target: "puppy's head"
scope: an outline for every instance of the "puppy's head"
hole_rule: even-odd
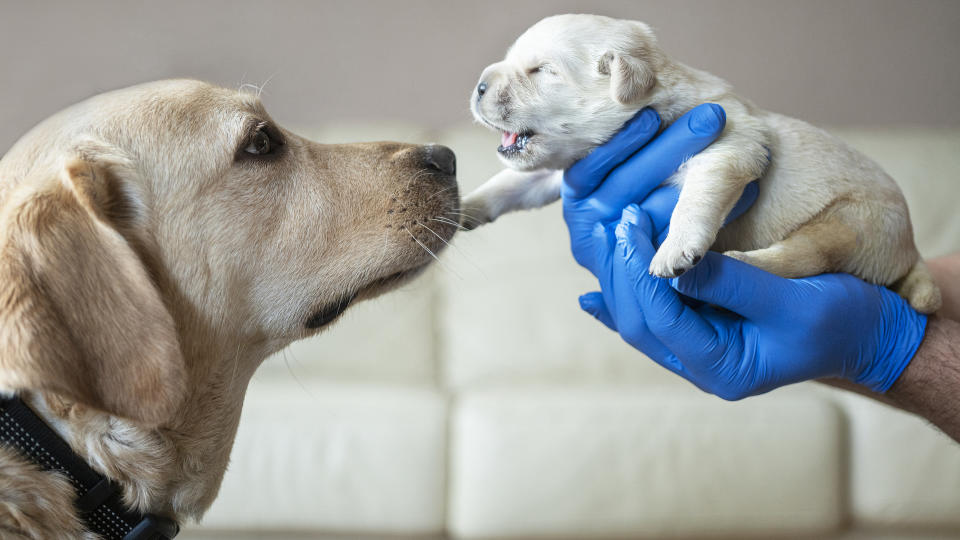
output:
[[[650,28],[643,23],[592,15],[560,15],[543,19],[521,35],[509,50],[505,59],[486,68],[470,98],[471,111],[477,120],[502,134],[498,155],[507,166],[521,170],[532,170],[540,168],[564,169],[609,138],[633,114],[648,103],[657,83],[657,71],[664,60]]]
[[[196,396],[229,393],[213,399],[233,402],[246,386],[229,379],[251,367],[236,365],[242,358],[262,358],[294,340],[320,331],[355,301],[379,295],[410,278],[426,266],[454,234],[458,200],[454,155],[447,147],[389,143],[321,145],[280,128],[256,97],[194,81],[163,81],[101,95],[58,114],[31,131],[0,162],[0,390],[48,390],[95,408],[150,424],[162,423]]]

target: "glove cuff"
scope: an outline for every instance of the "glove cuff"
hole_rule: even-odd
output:
[[[916,312],[898,297],[891,316],[881,317],[878,332],[879,345],[875,353],[873,360],[854,381],[878,393],[885,393],[896,381],[912,360],[923,340],[928,319],[926,315]]]

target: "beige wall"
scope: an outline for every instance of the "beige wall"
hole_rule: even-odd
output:
[[[544,15],[563,12],[590,12],[641,19],[658,28],[663,46],[681,60],[723,76],[760,105],[824,124],[960,124],[960,1],[823,0],[607,1],[338,1],[90,1],[28,2],[0,0],[0,153],[34,123],[63,106],[96,92],[151,79],[184,76],[202,78],[231,86],[270,79],[264,96],[270,109],[282,123],[304,126],[336,120],[410,120],[438,127],[468,120],[466,98],[482,67],[501,56],[513,37]]]

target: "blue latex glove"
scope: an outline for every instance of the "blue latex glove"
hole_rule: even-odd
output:
[[[657,227],[656,218],[634,205],[625,209],[612,234],[610,227],[597,226],[595,236],[599,241],[593,265],[609,265],[612,271],[600,279],[602,289],[613,291],[606,298],[595,292],[581,297],[581,306],[658,363],[694,383],[697,387],[726,399],[740,399],[792,383],[823,377],[842,377],[881,393],[889,389],[912,359],[923,338],[927,320],[894,292],[845,274],[830,274],[794,280],[781,278],[731,258],[710,251],[694,269],[671,281],[651,276],[646,269],[655,252],[653,240]],[[709,304],[693,307],[682,302],[678,292]],[[718,310],[710,305],[725,308],[728,312]]]
[[[598,237],[594,228],[598,223],[609,224],[619,220],[623,207],[639,201],[645,211],[657,217],[656,244],[660,244],[667,235],[669,222],[680,192],[674,185],[662,185],[686,159],[704,149],[720,135],[725,126],[725,113],[718,104],[703,104],[689,111],[657,137],[661,119],[653,109],[644,109],[621,129],[610,141],[595,149],[565,172],[563,190],[563,209],[571,240],[571,249],[576,260],[594,274],[603,283],[611,283],[612,266],[609,258],[596,258],[598,243],[604,242],[602,232]],[[756,182],[749,184],[727,220],[732,219],[746,211],[758,196]],[[601,288],[612,312],[614,290],[609,286]]]
[[[632,119],[609,141],[596,149],[565,171],[562,193],[564,218],[568,226],[574,258],[596,275],[604,269],[594,267],[593,227],[597,223],[610,223],[619,219],[622,209],[629,204],[641,202],[644,209],[661,217],[658,222],[667,223],[680,193],[674,185],[661,186],[685,160],[704,149],[720,135],[725,125],[725,113],[718,104],[704,104],[693,109],[677,120],[659,136],[660,118],[653,109],[644,109]],[[728,219],[742,214],[757,197],[757,186],[753,182],[747,188]],[[666,236],[667,229],[665,225],[657,234],[658,245]]]

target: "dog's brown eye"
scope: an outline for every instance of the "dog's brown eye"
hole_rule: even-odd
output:
[[[543,69],[543,66],[537,66],[532,68],[528,69],[528,74],[531,75],[538,73]]]
[[[261,125],[253,135],[249,144],[244,150],[246,153],[254,155],[264,155],[269,154],[273,151],[274,143],[267,132],[265,130]]]

